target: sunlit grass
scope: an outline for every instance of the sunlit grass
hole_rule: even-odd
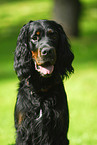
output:
[[[14,108],[16,97],[16,96],[17,80],[11,81],[13,80],[4,80],[6,81],[2,80],[4,81],[0,81],[0,144],[5,145],[12,144],[14,141],[15,137],[14,122],[14,117],[13,119],[14,113]]]
[[[91,0],[93,1],[89,0],[78,0],[84,4],[89,4],[87,5],[92,4],[96,3],[96,0]]]
[[[37,0],[32,2],[33,1],[14,1],[10,3],[5,3],[0,6],[0,18],[2,19],[2,23],[0,23],[0,31],[4,33],[8,27],[15,26],[16,26],[20,23],[22,22],[23,24],[28,22],[28,20],[45,19],[51,18],[52,8],[52,2],[51,0],[41,1]]]
[[[19,21],[19,20],[23,20],[28,16],[30,15],[30,17],[34,15],[34,19],[38,19],[36,18],[39,17],[43,18],[47,12],[51,7],[51,0],[50,2],[49,0],[47,5],[47,1],[37,1],[39,2],[32,1],[34,2],[30,1],[20,1],[18,2],[14,1],[16,2],[12,1],[14,2],[3,4],[5,5],[1,5],[0,11],[1,11],[0,17],[2,17],[3,22],[4,23],[0,24],[0,27],[5,27],[11,24],[12,25]],[[43,15],[43,16],[40,14],[41,12]],[[7,25],[6,22],[9,22]],[[48,18],[48,15],[47,16]]]
[[[71,145],[92,145],[93,143],[96,144],[97,140],[97,132],[96,134],[97,128],[96,123],[97,117],[96,113],[97,103],[97,93],[96,89],[97,85],[97,69],[94,68],[96,67],[90,66],[86,66],[84,69],[80,68],[76,68],[75,74],[73,75],[72,76],[69,80],[65,81],[65,84],[69,102],[70,114],[70,123],[69,136],[71,141]]]
[[[95,34],[96,36],[97,32],[97,28],[96,30],[97,24],[97,2],[94,0],[93,1],[89,0],[82,0],[81,3],[82,1],[81,5],[82,3],[82,10],[80,20],[80,24],[79,22],[80,28],[80,33],[85,35],[89,35],[93,34],[94,35]]]

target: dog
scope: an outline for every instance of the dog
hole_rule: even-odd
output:
[[[19,86],[17,98],[15,108],[14,116],[16,132],[16,145],[69,145],[68,135],[69,119],[69,115],[67,97],[64,87],[63,82],[64,77],[69,77],[70,74],[74,72],[74,70],[72,66],[72,62],[74,58],[68,39],[61,25],[54,21],[48,20],[39,20],[35,21],[31,21],[22,27],[19,34],[16,47],[14,59],[14,68],[17,75],[19,79]]]

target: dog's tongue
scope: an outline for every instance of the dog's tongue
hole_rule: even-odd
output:
[[[37,71],[38,71],[43,74],[46,75],[47,74],[51,74],[53,72],[54,68],[54,66],[52,65],[50,66],[45,67],[39,66],[38,65]]]

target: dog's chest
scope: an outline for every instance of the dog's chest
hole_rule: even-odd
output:
[[[39,114],[38,114],[36,119],[37,121],[41,119],[43,115],[42,109],[40,109],[39,112]]]

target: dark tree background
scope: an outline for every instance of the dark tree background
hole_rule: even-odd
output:
[[[62,24],[63,27],[67,34],[71,36],[78,36],[79,32],[78,22],[80,14],[81,9],[81,5],[79,1],[80,0],[54,0],[54,19],[61,24]]]

